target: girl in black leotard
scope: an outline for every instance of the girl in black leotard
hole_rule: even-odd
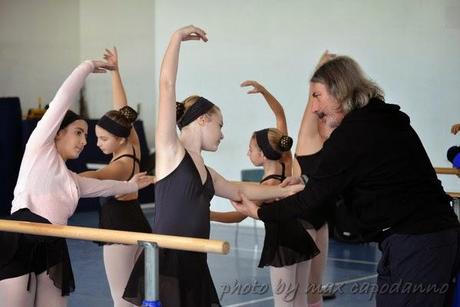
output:
[[[107,112],[99,121],[96,127],[97,144],[104,153],[114,155],[109,165],[97,171],[91,171],[81,174],[84,176],[102,179],[128,180],[139,172],[139,167],[141,156],[138,136],[131,124],[137,119],[137,113],[127,105],[127,100],[118,67],[118,57],[116,47],[113,51],[107,49],[104,58],[116,68],[112,74],[113,96],[113,104],[115,110]],[[101,204],[99,220],[99,228],[140,232],[152,232],[151,228],[140,207],[138,199],[138,192],[130,194],[100,199]],[[104,244],[103,251],[105,269],[115,307],[128,307],[133,305],[123,300],[122,295],[130,274],[140,252],[140,248],[134,245]]]
[[[304,292],[307,288],[310,259],[317,255],[319,251],[312,239],[299,220],[294,220],[288,223],[275,223],[265,224],[265,237],[259,267],[269,266],[274,302],[276,307],[287,306],[307,306],[307,298]],[[292,157],[290,150],[293,140],[287,136],[287,125],[283,107],[263,86],[254,81],[244,81],[241,86],[250,86],[254,87],[247,93],[261,93],[276,116],[277,128],[272,128],[256,131],[250,141],[248,155],[254,166],[264,166],[264,178],[259,182],[263,185],[279,185],[286,177],[291,175]],[[247,217],[238,212],[211,212],[211,220],[229,223],[239,222]],[[298,289],[294,292],[281,291],[286,288]]]
[[[200,40],[207,41],[206,33],[197,27],[189,26],[178,30],[173,34],[163,60],[160,75],[160,89],[156,137],[156,167],[155,204],[156,208],[153,231],[162,234],[205,238],[209,238],[210,225],[209,206],[213,195],[235,200],[241,200],[241,192],[255,200],[264,200],[282,197],[302,188],[301,184],[286,190],[277,186],[265,186],[250,184],[238,184],[228,181],[211,168],[206,166],[201,155],[202,151],[216,151],[223,136],[222,132],[223,118],[220,109],[206,98],[195,96],[188,97],[183,103],[176,103],[176,79],[180,47],[183,41],[192,40]],[[165,249],[160,249],[159,259],[160,265],[160,300],[163,306],[202,307],[220,305],[206,261],[207,254]],[[128,300],[140,305],[143,295],[143,261],[138,260],[128,283],[124,297]],[[181,132],[178,136],[176,124]]]
[[[304,227],[301,221],[297,220],[281,223],[265,223],[265,237],[259,267],[270,266],[270,275],[275,307],[287,306],[296,307],[306,306],[307,300],[305,289],[307,289],[310,264],[309,260],[316,256],[320,252]],[[261,180],[261,184],[279,184],[285,179],[284,164],[275,158],[281,156],[280,151],[286,151],[291,148],[285,144],[292,145],[292,139],[286,142],[287,136],[283,136],[278,129],[271,128],[255,132],[255,137],[251,138],[250,153],[251,161],[256,165],[260,165],[261,159],[257,162],[257,156],[263,155],[263,160],[267,160],[281,164],[282,168],[281,174],[273,174],[266,176]],[[292,292],[285,292],[287,288],[296,290]],[[260,141],[264,138],[270,142]],[[269,207],[271,204],[262,204]],[[278,155],[272,155],[276,152]]]
[[[337,126],[331,122],[327,122],[323,113],[312,111],[312,100],[321,98],[321,93],[310,90],[307,105],[302,120],[298,136],[298,140],[296,150],[296,160],[293,166],[293,173],[298,178],[301,174],[308,175],[315,171],[318,164],[318,160],[324,142],[328,139],[332,132]],[[311,270],[309,278],[309,286],[307,289],[308,303],[308,307],[319,307],[323,306],[322,276],[326,265],[328,246],[328,231],[327,224],[325,223],[330,205],[324,203],[323,207],[327,210],[318,210],[313,214],[310,215],[308,221],[302,220],[302,224],[310,233],[320,251],[319,256],[312,259],[311,264]],[[251,205],[255,211],[258,205],[244,198],[242,203],[234,203],[234,208],[248,216],[248,209],[245,207]],[[319,67],[335,56],[326,51],[321,57],[317,67]],[[288,179],[284,184],[290,184]],[[331,199],[327,202],[335,200]]]

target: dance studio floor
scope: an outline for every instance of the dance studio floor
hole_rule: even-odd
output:
[[[260,252],[263,242],[264,229],[249,227],[237,227],[230,225],[212,224],[211,238],[226,240],[231,244],[231,252],[226,256],[209,254],[208,261],[215,285],[223,306],[237,306],[266,307],[273,306],[273,302],[269,278],[269,270],[257,268]],[[331,240],[325,281],[326,286],[336,290],[336,298],[325,302],[325,306],[355,307],[368,306],[375,306],[372,288],[375,284],[376,278],[376,268],[380,253],[375,244],[350,245]],[[76,290],[69,298],[69,307],[91,307],[112,306],[108,285],[106,280],[102,258],[102,249],[92,242],[73,240],[69,240],[69,245],[76,282]],[[74,215],[68,224],[73,225],[93,227],[97,225],[97,212],[82,212]],[[153,209],[144,209],[149,221],[153,221]]]

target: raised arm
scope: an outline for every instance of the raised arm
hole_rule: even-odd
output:
[[[325,135],[328,134],[328,127],[326,127],[324,123],[322,123],[317,115],[311,111],[312,107],[312,100],[316,94],[309,89],[308,99],[299,130],[296,148],[296,155],[310,155],[315,153],[319,151],[322,147],[325,139]],[[316,67],[316,69],[334,57],[336,56],[330,53],[326,50],[322,55]]]
[[[112,72],[112,85],[113,103],[113,107],[116,111],[123,107],[128,105],[125,91],[123,85],[119,69],[118,58],[118,53],[116,47],[113,47],[113,50],[105,49],[104,58],[109,64],[113,65],[114,69]]]
[[[265,99],[267,103],[273,112],[275,116],[276,120],[276,128],[280,130],[284,135],[288,135],[287,121],[283,107],[277,99],[263,86],[259,83],[252,80],[248,80],[241,83],[241,87],[253,86],[247,93],[252,94],[260,93]],[[292,161],[292,153],[289,151],[282,155],[281,162],[285,163],[286,171],[285,175],[289,176],[291,175]]]
[[[319,133],[319,119],[317,115],[311,111],[312,100],[311,99],[313,93],[309,92],[307,105],[306,106],[302,119],[298,135],[296,149],[296,155],[309,155],[313,154],[317,152],[321,149],[323,144],[323,140]]]
[[[181,42],[191,40],[200,40],[207,41],[206,33],[202,30],[193,26],[189,26],[177,30],[172,36],[164,56],[160,72],[159,97],[159,102],[155,142],[156,154],[156,175],[161,178],[168,174],[175,166],[184,154],[184,149],[178,138],[176,130],[176,82],[178,65]]]
[[[92,72],[104,72],[108,70],[114,67],[103,61],[89,61],[89,60],[80,64],[67,78],[61,86],[53,99],[50,103],[47,111],[39,122],[31,135],[27,144],[28,147],[34,146],[40,146],[44,144],[48,144],[53,142],[58,130],[67,110],[69,109],[84,83],[87,76]]]
[[[275,116],[276,120],[276,126],[282,133],[286,135],[288,134],[287,123],[285,114],[284,110],[282,106],[279,102],[267,89],[257,82],[252,80],[248,80],[241,83],[241,87],[246,87],[250,86],[254,87],[247,92],[249,94],[253,94],[260,93],[265,99],[267,103],[273,112]]]
[[[127,97],[124,88],[119,68],[118,59],[118,53],[116,47],[113,47],[113,50],[105,49],[104,58],[109,64],[113,65],[114,69],[112,72],[112,86],[113,102],[113,106],[114,110],[119,110],[124,107],[128,105]],[[139,139],[136,131],[133,126],[130,135],[128,139],[131,143],[135,145],[139,145]]]

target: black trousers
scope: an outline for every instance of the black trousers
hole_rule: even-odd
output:
[[[460,228],[456,228],[433,233],[416,235],[406,234],[395,234],[391,235],[381,242],[379,247],[382,252],[382,257],[378,265],[378,270],[376,301],[378,307],[422,306],[427,307],[452,306],[454,286],[454,278],[460,269]]]

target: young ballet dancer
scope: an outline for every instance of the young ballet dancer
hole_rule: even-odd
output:
[[[308,260],[313,258],[320,252],[307,231],[299,220],[293,220],[286,223],[265,223],[265,237],[259,267],[270,266],[270,276],[275,307],[294,307],[307,305],[306,288],[307,290],[310,265]],[[279,185],[287,176],[291,176],[292,162],[292,155],[290,151],[292,140],[288,135],[287,123],[283,107],[267,89],[255,81],[244,81],[241,86],[252,86],[248,93],[258,93],[262,94],[275,115],[277,127],[255,131],[250,140],[248,155],[252,163],[256,166],[263,166],[264,175],[260,183],[264,185]],[[211,220],[228,223],[238,222],[245,218],[243,214],[235,212],[211,212]],[[293,291],[285,291],[289,288]]]
[[[65,160],[76,159],[86,144],[87,123],[75,113],[68,110],[90,72],[102,72],[113,69],[113,66],[103,61],[85,61],[74,70],[61,86],[46,112],[31,135],[27,143],[14,193],[10,219],[17,220],[66,225],[68,218],[74,213],[79,197],[93,197],[132,193],[152,183],[154,177],[137,174],[130,181],[100,180],[82,177],[66,168]],[[75,288],[71,264],[65,239],[13,233],[1,233],[0,240],[5,249],[0,256],[0,299],[2,306],[61,307],[67,305],[67,297]]]
[[[98,146],[104,154],[112,154],[112,159],[108,165],[96,171],[83,172],[79,175],[100,179],[129,180],[139,172],[139,166],[141,158],[141,153],[138,135],[133,127],[133,123],[137,117],[137,113],[127,105],[127,99],[119,70],[117,48],[111,50],[106,49],[104,59],[113,67],[112,74],[113,110],[105,113],[98,122],[95,128]],[[137,191],[129,194],[100,198],[101,206],[99,220],[99,228],[140,232],[152,232],[151,228],[140,207]],[[122,298],[123,292],[136,260],[142,248],[134,245],[127,245],[102,243],[103,247],[103,254],[105,270],[114,304],[114,307],[125,307],[134,306]]]
[[[153,232],[162,234],[203,238],[209,238],[210,226],[210,201],[214,194],[225,198],[239,200],[241,191],[256,201],[283,197],[301,189],[302,184],[286,190],[277,186],[265,186],[254,184],[229,182],[211,168],[206,166],[201,155],[202,151],[216,151],[223,136],[222,132],[223,118],[220,109],[213,103],[201,96],[190,96],[181,103],[176,103],[176,80],[180,48],[183,41],[194,40],[207,41],[206,33],[197,27],[189,26],[177,30],[172,36],[161,66],[160,81],[160,92],[156,138],[156,182],[155,186],[156,208]],[[164,249],[160,249],[160,302],[166,306],[220,306],[216,292],[207,263],[207,254],[201,253]],[[143,297],[143,257],[139,257],[127,286],[124,297],[140,306]],[[176,124],[180,131],[178,136],[176,129]]]

